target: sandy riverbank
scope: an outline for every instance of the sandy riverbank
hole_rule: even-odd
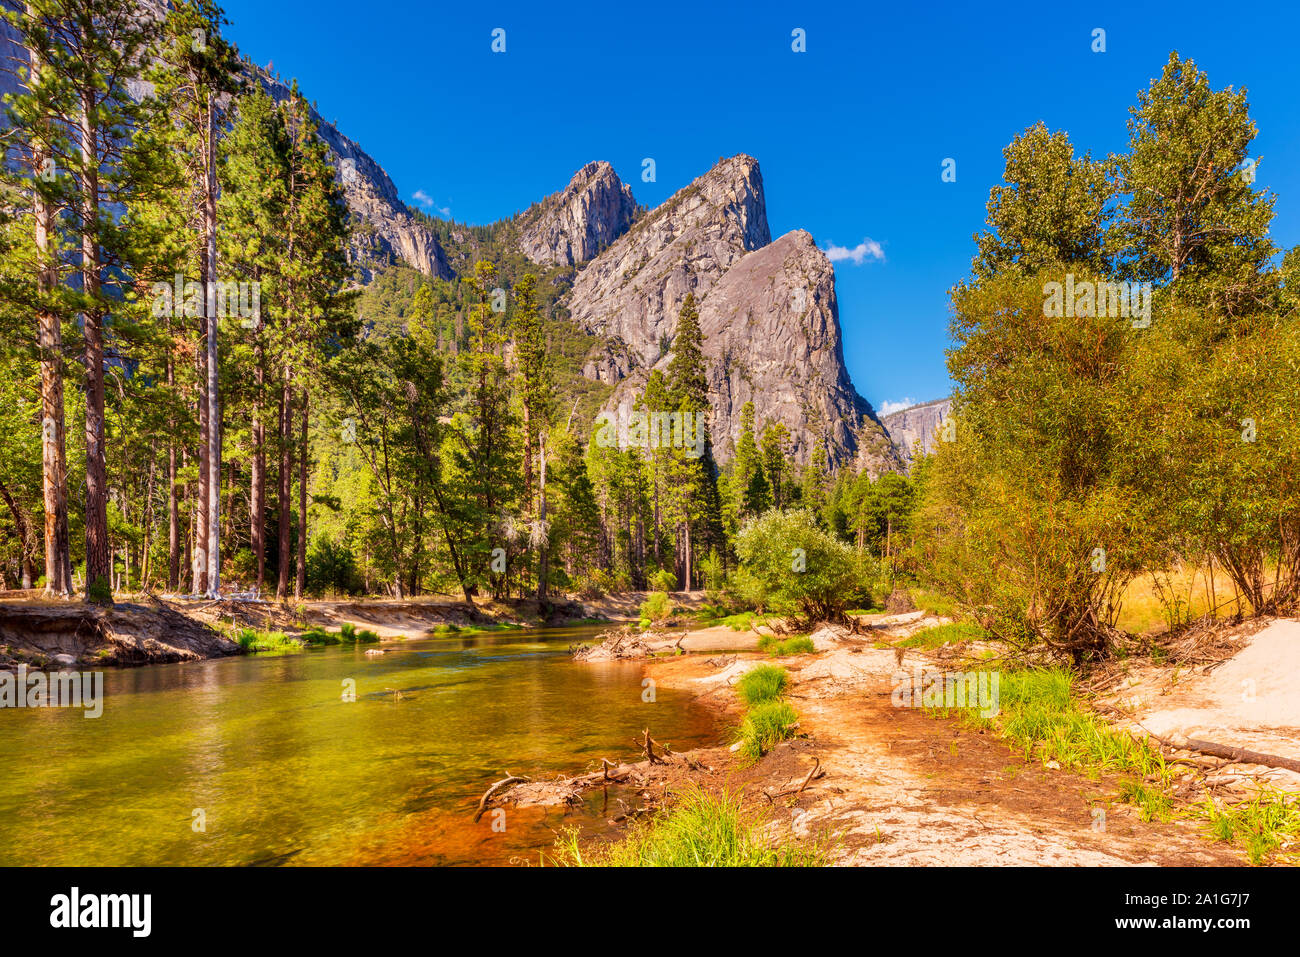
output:
[[[908,616],[873,616],[865,636],[842,631],[818,635],[819,652],[780,659],[791,675],[789,699],[799,713],[798,737],[779,745],[754,765],[745,768],[725,745],[680,754],[657,752],[657,761],[610,755],[612,764],[573,778],[534,783],[506,793],[501,804],[577,804],[583,791],[605,788],[618,797],[622,823],[671,802],[674,789],[693,784],[715,791],[740,789],[747,805],[766,814],[774,840],[832,838],[834,862],[846,865],[1240,865],[1244,859],[1237,847],[1209,841],[1198,821],[1144,822],[1135,807],[1118,801],[1118,780],[1057,770],[1015,752],[993,734],[970,731],[954,721],[927,716],[920,708],[895,707],[891,694],[899,669],[942,666],[943,650],[931,653],[895,648],[894,643],[938,620],[915,614]],[[740,710],[732,687],[744,670],[773,660],[755,651],[725,654],[687,654],[645,660],[645,673],[658,687],[685,690],[716,711],[724,724],[739,722]]]

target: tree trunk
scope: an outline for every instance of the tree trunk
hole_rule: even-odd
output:
[[[547,595],[548,557],[548,544],[546,527],[547,515],[546,486],[547,474],[546,447],[546,431],[539,431],[539,496],[538,517],[543,534],[539,537],[539,564],[537,594],[538,599],[544,599]]]
[[[169,593],[174,593],[179,589],[181,562],[181,537],[179,508],[176,431],[178,426],[173,415],[169,420],[168,451],[168,573],[167,588]],[[166,369],[166,375],[169,392],[174,386],[174,364],[169,345]]]
[[[0,476],[0,495],[11,513],[19,540],[20,551],[21,589],[32,589],[35,575],[34,563],[32,557],[34,551],[29,524]]]
[[[66,457],[66,441],[62,360],[62,342],[59,316],[47,308],[39,308],[37,314],[42,406],[42,467],[46,596],[70,598],[72,593]],[[42,300],[53,292],[57,283],[57,268],[50,259],[50,237],[54,227],[54,209],[37,187],[34,191],[34,237],[38,259],[37,293]],[[33,137],[33,173],[43,177],[46,162],[51,159],[43,140]],[[41,65],[36,53],[31,52],[32,76],[40,76]]]
[[[253,454],[250,499],[250,539],[256,562],[255,594],[260,597],[264,585],[265,569],[265,446],[264,397],[265,377],[263,348],[259,323],[254,350],[254,396],[252,430]]]
[[[283,601],[288,597],[290,560],[290,549],[292,474],[292,446],[291,423],[292,412],[291,373],[287,363],[283,369],[279,413],[279,428],[280,452],[278,502],[278,566],[277,599]]]
[[[141,563],[141,592],[147,594],[150,590],[150,579],[152,571],[151,551],[153,524],[153,509],[155,489],[156,463],[156,439],[150,444],[150,462],[144,510],[143,525],[143,551]]]
[[[194,554],[191,569],[193,595],[206,594],[208,564],[208,535],[207,510],[210,476],[208,464],[209,444],[209,406],[207,396],[208,385],[207,368],[206,318],[201,318],[199,328],[198,345],[195,358],[199,440],[197,452],[198,472],[196,511],[193,519],[194,531]],[[206,257],[200,257],[200,281],[206,291],[207,269]]]
[[[305,388],[302,393],[301,430],[299,469],[299,512],[295,593],[295,599],[301,599],[305,591],[306,579],[307,513],[308,444],[309,395]]]
[[[84,89],[81,94],[80,133],[81,168],[80,227],[81,234],[83,291],[90,306],[83,314],[84,336],[86,479],[85,515],[86,563],[86,591],[88,602],[112,604],[111,583],[112,568],[107,521],[107,477],[104,422],[105,406],[103,317],[97,300],[100,292],[98,227],[99,199],[97,136],[94,89]]]
[[[207,593],[213,597],[220,597],[220,482],[222,430],[219,403],[218,322],[215,287],[217,281],[215,135],[213,96],[210,89],[207,94],[204,137],[204,233],[206,270],[208,283],[204,288],[206,309],[207,339],[208,461],[208,492],[207,515],[208,540]]]

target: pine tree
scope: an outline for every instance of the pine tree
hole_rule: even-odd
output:
[[[81,318],[82,357],[85,388],[86,497],[84,515],[86,547],[86,595],[91,602],[111,603],[113,570],[108,527],[108,474],[105,435],[105,377],[106,343],[126,332],[126,315],[119,309],[116,319],[120,327],[106,333],[106,320],[114,310],[130,268],[130,231],[119,229],[111,208],[125,203],[160,175],[159,158],[135,145],[133,131],[143,125],[144,115],[129,93],[130,85],[141,78],[157,25],[134,15],[134,6],[126,0],[31,0],[25,14],[42,25],[26,34],[42,67],[43,116],[70,131],[70,149],[62,156],[77,191],[70,226],[79,254],[80,289],[75,297]]]
[[[259,292],[259,313],[243,324],[245,339],[252,352],[251,414],[250,541],[256,564],[254,589],[260,594],[265,582],[266,553],[268,364],[274,347],[260,309],[264,292],[269,306],[280,263],[286,252],[281,229],[288,206],[288,183],[289,143],[283,115],[266,93],[259,88],[238,99],[235,122],[223,141],[219,173],[221,192],[217,213],[222,224],[220,255],[232,277],[255,284]]]
[[[17,163],[0,165],[0,181],[5,187],[5,207],[15,210],[31,209],[31,232],[27,234],[25,220],[15,225],[24,229],[23,241],[5,250],[4,262],[8,267],[0,277],[5,299],[35,313],[36,338],[40,367],[42,474],[44,526],[45,594],[51,597],[70,598],[73,590],[68,510],[68,483],[62,324],[67,321],[69,306],[60,283],[62,271],[56,215],[71,204],[72,181],[59,166],[59,159],[72,153],[67,126],[56,119],[67,116],[65,77],[46,67],[43,57],[57,42],[51,34],[61,9],[50,2],[32,2],[15,9],[0,9],[0,16],[14,29],[18,43],[28,51],[28,68],[14,68],[21,85],[5,106],[9,129],[17,133]]]

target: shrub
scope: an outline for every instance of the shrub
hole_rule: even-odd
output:
[[[339,637],[318,626],[310,626],[299,635],[299,639],[309,645],[332,645],[341,643]]]
[[[364,583],[357,569],[354,556],[350,548],[342,543],[337,543],[327,534],[321,533],[312,540],[307,556],[307,588],[314,594],[356,594],[364,591]]]
[[[345,622],[340,627],[339,637],[342,642],[349,643],[359,642],[364,643],[378,642],[380,639],[376,632],[364,629],[358,630],[355,625]]]
[[[659,622],[667,618],[671,613],[671,603],[667,594],[660,591],[652,593],[646,601],[640,605],[640,614],[642,619],[655,623]]]
[[[235,640],[242,650],[255,653],[274,652],[284,653],[302,650],[302,643],[298,640],[287,636],[282,632],[266,632],[251,628],[242,628],[235,635]]]
[[[737,585],[757,592],[778,613],[799,614],[810,620],[835,619],[842,617],[847,602],[859,593],[861,581],[875,577],[864,569],[864,559],[852,548],[820,528],[809,511],[782,512],[773,510],[746,523],[739,534],[736,545],[744,574]]]
[[[667,570],[657,570],[648,575],[648,581],[651,589],[657,592],[672,592],[677,590],[678,579],[675,573]]]

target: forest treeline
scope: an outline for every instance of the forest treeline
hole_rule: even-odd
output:
[[[953,290],[949,372],[957,384],[948,434],[925,469],[915,520],[914,570],[975,612],[991,632],[1021,644],[1046,644],[1078,658],[1107,647],[1115,635],[1126,589],[1136,577],[1164,574],[1181,563],[1230,580],[1236,592],[1225,612],[1244,615],[1293,610],[1300,590],[1300,249],[1278,250],[1269,237],[1275,198],[1256,184],[1264,160],[1250,154],[1256,132],[1244,90],[1211,88],[1206,74],[1176,52],[1130,112],[1128,151],[1099,160],[1077,154],[1066,134],[1032,126],[1005,148],[1005,183],[990,192],[987,230],[978,236],[971,277]],[[1122,292],[1149,289],[1149,309],[1129,309]]]
[[[1219,571],[1237,588],[1236,612],[1292,609],[1300,586],[1300,322],[1300,252],[1277,250],[1268,236],[1274,198],[1256,185],[1255,128],[1243,90],[1211,88],[1205,74],[1175,54],[1132,109],[1127,152],[1097,160],[1039,124],[1007,146],[1004,183],[992,190],[970,277],[953,288],[953,412],[935,449],[904,476],[831,469],[821,454],[797,465],[786,429],[745,407],[732,460],[719,464],[706,426],[703,444],[604,441],[595,417],[610,389],[580,374],[593,338],[569,322],[564,306],[574,270],[531,265],[512,240],[517,218],[474,228],[432,219],[457,275],[441,280],[398,265],[375,273],[355,260],[342,179],[295,84],[277,101],[222,34],[223,12],[209,0],[176,3],[163,22],[138,21],[125,0],[32,0],[4,11],[31,56],[14,68],[23,88],[6,103],[0,237],[0,571],[4,584],[106,602],[117,592],[531,596],[702,586],[754,607],[781,593],[808,615],[835,615],[849,596],[882,598],[899,574],[953,596],[995,635],[1083,656],[1108,645],[1129,583],[1181,563]],[[636,409],[690,423],[709,408],[697,303],[686,299],[667,347],[672,357],[636,398]]]
[[[734,562],[734,538],[743,519],[771,507],[810,506],[842,533],[882,549],[908,482],[830,475],[823,459],[796,470],[784,427],[747,417],[736,460],[720,470],[710,450],[621,448],[596,442],[592,418],[604,394],[579,373],[592,338],[570,326],[560,302],[573,270],[535,268],[510,241],[515,220],[480,228],[433,220],[459,275],[442,281],[396,266],[373,277],[353,260],[343,182],[295,84],[277,101],[222,33],[223,12],[209,0],[176,3],[160,23],[137,17],[127,0],[34,0],[4,9],[30,59],[9,65],[21,87],[5,104],[0,348],[0,570],[5,584],[107,603],[115,592],[259,593],[284,597],[327,593],[540,595],[635,588],[672,576],[681,586],[720,582]],[[698,316],[690,300],[682,308],[667,372],[651,378],[640,408],[696,416],[708,406]]]

